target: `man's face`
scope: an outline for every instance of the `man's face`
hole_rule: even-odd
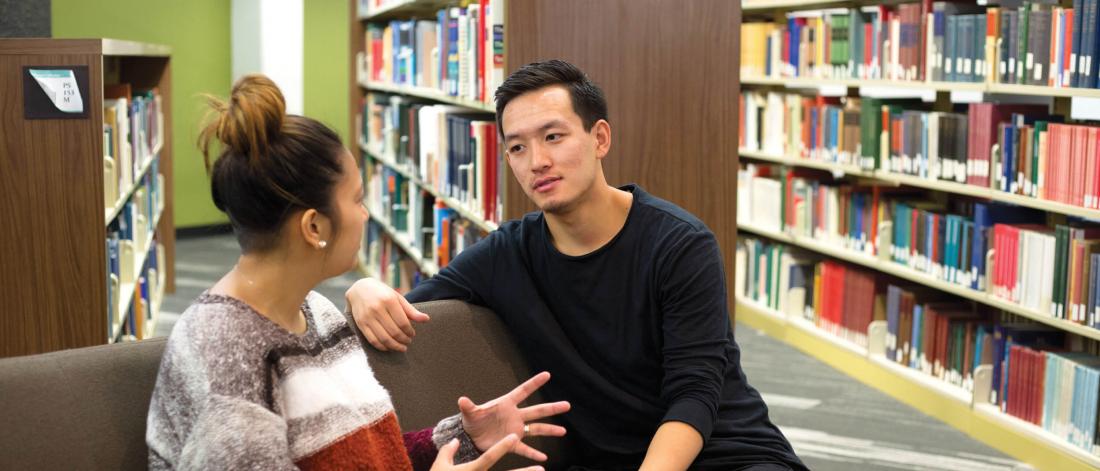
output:
[[[509,102],[502,113],[505,153],[513,173],[529,198],[545,213],[568,212],[584,199],[597,182],[600,166],[599,162],[606,154],[608,146],[600,146],[597,138],[598,130],[605,130],[608,141],[610,132],[603,120],[590,131],[584,129],[581,118],[574,112],[569,92],[564,86],[547,87],[520,95]]]

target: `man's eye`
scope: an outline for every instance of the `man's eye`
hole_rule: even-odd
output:
[[[561,135],[559,134],[549,134],[546,139],[548,140],[546,141],[554,141],[560,139]]]

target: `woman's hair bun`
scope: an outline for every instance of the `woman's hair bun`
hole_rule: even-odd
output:
[[[286,118],[286,107],[285,100],[278,86],[268,77],[258,74],[249,74],[238,79],[234,85],[228,103],[212,96],[207,96],[211,112],[215,114],[215,119],[211,119],[199,135],[199,145],[202,150],[208,172],[211,166],[209,151],[211,141],[215,138],[225,146],[226,154],[247,157],[250,164],[256,164],[261,157],[266,155],[271,143],[279,138],[280,131]]]

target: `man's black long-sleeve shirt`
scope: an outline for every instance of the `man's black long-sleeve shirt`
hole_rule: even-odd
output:
[[[410,303],[453,298],[488,307],[503,319],[532,368],[551,372],[553,378],[542,390],[548,401],[569,400],[573,409],[561,419],[586,466],[598,469],[637,469],[658,427],[666,421],[680,421],[695,427],[705,443],[692,468],[729,470],[756,463],[779,462],[797,469],[805,469],[780,431],[769,421],[767,409],[759,394],[748,384],[740,365],[740,353],[730,328],[724,274],[716,238],[702,222],[679,207],[644,192],[640,187],[629,185],[621,189],[634,193],[625,226],[610,242],[592,253],[577,257],[561,254],[554,246],[542,212],[528,214],[522,220],[508,222],[457,257],[436,276],[424,282],[406,296]]]

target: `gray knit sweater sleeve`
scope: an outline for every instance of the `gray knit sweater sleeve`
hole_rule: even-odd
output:
[[[267,369],[253,352],[265,341],[264,335],[251,325],[255,320],[235,312],[231,304],[208,303],[192,305],[176,325],[164,352],[148,415],[146,436],[149,452],[151,469],[297,469],[291,460],[287,438],[287,423],[266,402]],[[225,342],[228,332],[241,341]]]

